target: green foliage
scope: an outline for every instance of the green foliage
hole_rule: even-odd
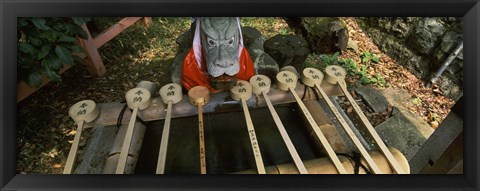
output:
[[[370,62],[379,63],[380,61],[379,57],[376,55],[372,53],[368,52],[364,52],[360,55],[362,62],[362,63],[366,63]]]
[[[335,52],[331,57],[325,54],[321,55],[320,58],[321,62],[326,65],[329,66],[327,65],[331,65],[338,64],[339,63],[339,59],[338,58],[339,52]]]
[[[341,62],[343,65],[343,66],[346,70],[348,75],[353,76],[354,76],[359,72],[358,69],[356,62],[351,59],[352,58],[348,58],[346,59],[341,61]]]
[[[241,20],[241,26],[244,27],[253,27],[263,32],[262,33],[266,40],[267,39],[279,34],[285,35],[294,34],[293,28],[292,30],[281,17],[241,17],[240,22]]]
[[[367,66],[362,66],[362,68],[360,72],[358,74],[360,77],[360,83],[363,84],[369,84],[370,82],[370,80],[366,74],[366,72]]]
[[[374,75],[376,76],[370,77],[367,74],[367,66],[363,66],[359,69],[357,64],[353,59],[349,58],[342,60],[338,60],[337,62],[342,64],[342,65],[346,70],[348,75],[352,76],[353,77],[358,76],[358,82],[365,85],[367,84],[371,84],[375,85],[379,87],[388,87],[391,85],[379,74]],[[362,59],[362,63],[364,62],[364,58],[368,58],[372,60],[374,62],[378,61],[378,57],[370,53],[366,52],[365,52],[360,55]]]
[[[80,26],[89,20],[89,18],[77,17],[66,18],[52,17],[22,17],[17,19],[17,62],[18,80],[24,80],[28,85],[37,87],[41,85],[42,75],[46,75],[50,80],[57,82],[61,81],[61,77],[59,71],[63,68],[64,64],[72,65],[81,62],[81,59],[72,53],[84,51],[81,47],[76,44],[78,38],[87,39],[87,34]]]
[[[385,78],[383,77],[379,74],[377,74],[373,77],[368,77],[366,73],[367,66],[362,66],[361,72],[360,70],[357,75],[361,76],[359,80],[361,84],[373,84],[379,87],[389,87],[390,85],[390,84],[386,82]]]
[[[371,82],[377,84],[375,85],[383,87],[387,86],[389,86],[391,85],[387,83],[385,79],[386,78],[383,78],[380,74],[376,74],[374,78],[373,76],[370,80]]]

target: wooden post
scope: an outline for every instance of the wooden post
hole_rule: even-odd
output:
[[[85,23],[82,27],[87,34],[87,39],[81,39],[80,43],[83,47],[87,55],[87,57],[84,61],[87,66],[87,69],[91,75],[98,76],[102,76],[106,73],[105,67],[101,58],[98,52],[98,48],[99,48],[122,32],[127,28],[142,18],[143,17],[126,17],[121,20],[115,24],[111,26],[100,34],[93,38],[92,37]],[[151,19],[145,17],[143,21],[144,26],[148,26],[151,20]]]
[[[106,73],[105,67],[96,47],[87,27],[86,24],[83,24],[82,27],[85,30],[87,34],[87,39],[80,39],[80,43],[83,48],[84,48],[85,52],[87,55],[84,61],[87,67],[88,72],[92,75],[95,76],[102,76]]]
[[[96,36],[94,37],[93,42],[94,46],[98,49],[99,48],[112,39],[118,35],[126,29],[142,18],[143,17],[126,17],[121,20]]]
[[[148,28],[150,25],[152,21],[152,18],[150,17],[143,17],[142,21],[142,25],[146,28]]]
[[[42,87],[49,83],[51,81],[44,75],[43,74],[41,85],[37,88],[29,85],[24,81],[23,80],[18,83],[17,84],[17,103],[18,103],[27,97],[35,92]],[[58,72],[61,74],[72,67],[72,65],[64,65],[64,67]]]

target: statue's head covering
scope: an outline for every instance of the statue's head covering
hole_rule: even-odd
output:
[[[195,17],[191,19],[193,20],[191,21],[195,22],[195,30],[193,42],[193,49],[197,63],[199,68],[201,68],[201,61],[203,52],[202,51],[202,46],[200,34],[201,26],[201,17]],[[242,31],[241,32],[240,19],[239,17],[236,17],[236,23],[238,28],[239,34],[239,43],[238,50],[240,50],[244,47]],[[241,53],[241,51],[238,51],[238,57],[240,57]]]

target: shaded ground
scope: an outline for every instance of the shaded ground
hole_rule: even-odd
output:
[[[18,104],[17,108],[18,134],[18,152],[17,169],[18,173],[61,174],[75,133],[76,125],[68,115],[68,108],[76,102],[86,99],[91,99],[99,103],[124,101],[125,92],[135,87],[138,82],[145,80],[154,82],[159,86],[170,81],[170,63],[177,50],[175,38],[190,27],[190,18],[153,18],[152,26],[147,29],[138,24],[131,27],[113,40],[107,43],[99,50],[107,70],[106,76],[100,78],[90,76],[83,65],[76,65],[62,75],[62,83],[50,83]],[[449,111],[454,101],[445,98],[439,93],[433,93],[427,89],[423,88],[422,82],[417,79],[409,72],[386,55],[382,53],[360,29],[353,18],[344,18],[350,29],[350,37],[360,43],[357,51],[347,51],[342,53],[340,57],[359,60],[360,52],[369,51],[380,55],[381,64],[369,65],[368,69],[372,74],[381,73],[393,88],[403,88],[413,93],[420,102],[410,109],[435,127],[435,123],[440,123]],[[283,20],[276,18],[242,18],[242,25],[255,27],[260,30],[267,39],[277,34],[287,34],[292,32]],[[388,117],[388,113],[377,114],[370,111],[362,105],[372,124],[378,124]],[[116,20],[111,18],[96,19],[99,32],[103,30],[102,26],[107,26]],[[89,136],[90,130],[85,130],[84,139]],[[313,55],[311,59],[315,60],[317,56]],[[357,81],[352,78],[350,82]]]

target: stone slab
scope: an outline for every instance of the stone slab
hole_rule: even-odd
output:
[[[117,133],[117,126],[100,126],[93,129],[92,135],[87,142],[86,146],[82,154],[77,162],[77,166],[74,172],[76,174],[101,174],[107,158]]]
[[[388,146],[394,147],[400,150],[406,157],[409,161],[413,157],[434,131],[425,121],[408,110],[409,107],[413,105],[411,94],[405,90],[401,89],[395,89],[391,88],[379,90],[366,86],[360,86],[355,89],[367,106],[368,106],[375,112],[384,112],[388,106],[393,106],[394,108],[392,116],[377,126],[376,129],[378,133]]]
[[[420,148],[426,141],[433,132],[433,130],[426,122],[419,120],[415,116],[415,115],[405,110],[401,112],[398,108],[394,108],[393,116],[389,118],[377,126],[375,128],[380,137],[384,140],[387,146],[393,147],[401,151],[409,161],[414,156]]]
[[[356,88],[355,89],[356,93],[360,96],[367,105],[369,107],[375,112],[382,112],[386,110],[388,106],[391,106],[387,99],[383,96],[381,92],[375,89],[368,86],[360,86]]]

